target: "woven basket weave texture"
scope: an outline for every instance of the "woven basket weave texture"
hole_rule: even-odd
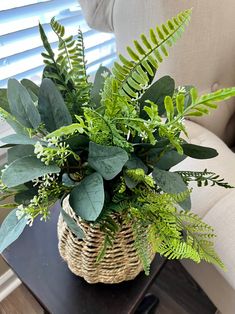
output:
[[[98,263],[96,261],[98,255],[103,246],[104,240],[104,233],[100,231],[99,226],[88,224],[76,217],[73,211],[69,205],[68,198],[66,198],[63,203],[63,207],[67,214],[69,214],[83,230],[85,234],[85,238],[81,240],[76,237],[70,230],[60,214],[58,224],[59,251],[61,256],[67,263],[70,270],[75,274],[85,279],[89,283],[97,283],[99,282],[112,284],[134,279],[143,269],[142,265],[135,248],[131,226],[126,224],[124,224],[116,236],[112,247],[107,248],[104,258]],[[152,253],[149,254],[153,257]]]

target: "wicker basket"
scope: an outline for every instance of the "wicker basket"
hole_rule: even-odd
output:
[[[90,283],[97,283],[99,282],[112,284],[134,279],[143,269],[142,265],[134,246],[133,236],[131,226],[124,224],[116,236],[113,247],[108,247],[104,257],[98,264],[96,261],[98,254],[103,246],[104,236],[97,225],[89,225],[75,216],[75,215],[68,203],[68,199],[65,199],[63,205],[64,210],[70,215],[83,230],[85,234],[85,238],[81,240],[76,237],[70,230],[60,214],[59,216],[58,227],[59,249],[60,254],[65,261],[67,262],[68,266],[73,273],[83,278]],[[150,250],[152,258],[155,256]]]

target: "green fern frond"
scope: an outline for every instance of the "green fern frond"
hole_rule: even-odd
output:
[[[199,261],[204,260],[209,263],[213,263],[223,269],[225,268],[223,263],[217,254],[214,249],[214,243],[209,239],[216,237],[213,228],[204,222],[200,217],[195,214],[190,212],[185,212],[183,211],[178,214],[177,212],[178,219],[178,223],[182,226],[182,230],[186,233],[186,243],[188,238],[192,238],[193,240],[191,247],[197,252],[199,257]]]
[[[151,261],[150,251],[147,233],[147,227],[140,222],[142,221],[135,220],[137,221],[133,220],[131,222],[132,230],[134,238],[134,245],[140,259],[145,272],[145,275],[149,275],[150,271],[150,267]]]
[[[119,232],[120,228],[120,224],[117,219],[111,216],[108,210],[106,210],[97,221],[96,223],[98,223],[101,231],[104,233],[104,241],[102,246],[96,259],[96,262],[99,263],[104,257],[106,253],[108,248],[113,246],[113,243],[115,239],[116,234]]]
[[[141,41],[134,40],[135,50],[127,46],[127,51],[131,59],[129,60],[120,54],[119,59],[119,63],[115,62],[112,72],[119,83],[119,91],[130,99],[139,97],[149,85],[151,83],[149,77],[154,75],[153,69],[157,69],[159,65],[163,60],[163,58],[168,56],[168,47],[171,47],[182,34],[186,26],[190,20],[192,10],[186,10],[167,22],[161,26],[157,26],[156,30],[150,29],[149,39],[145,35],[141,35]]]
[[[142,182],[146,184],[147,186],[154,187],[155,185],[153,178],[145,174],[144,170],[140,168],[136,168],[138,169],[129,169],[125,171],[125,174],[137,183],[142,183]]]
[[[139,221],[149,226],[148,239],[152,246],[153,250],[170,259],[176,259],[189,258],[198,263],[202,260],[212,263],[224,268],[224,266],[214,249],[213,241],[215,234],[212,227],[202,221],[202,219],[194,213],[186,211],[179,212],[177,208],[176,201],[172,195],[167,194],[147,193],[147,196],[142,195],[143,198],[138,198],[139,204],[136,204],[136,210],[132,211],[132,215]]]
[[[39,29],[42,42],[46,52],[41,53],[42,57],[43,57],[43,61],[46,66],[45,67],[43,75],[48,78],[52,79],[55,84],[56,84],[60,91],[69,93],[71,91],[70,90],[67,83],[65,82],[65,78],[67,73],[64,73],[61,69],[59,64],[57,64],[55,55],[52,49],[45,32],[41,24],[39,22]]]
[[[169,243],[165,244],[167,243],[162,242],[159,248],[159,253],[169,259],[178,259],[189,258],[195,262],[199,263],[200,261],[200,257],[198,252],[189,244],[179,239],[172,239]]]
[[[63,95],[67,106],[72,115],[81,113],[81,107],[89,102],[91,85],[88,81],[88,76],[86,72],[86,64],[84,52],[85,51],[82,32],[79,29],[77,39],[72,36],[65,37],[65,27],[52,18],[50,24],[52,29],[58,37],[58,56],[56,57],[50,45],[44,30],[40,23],[39,26],[42,41],[46,52],[42,53],[45,65],[44,76],[53,80]]]
[[[216,109],[217,107],[217,102],[224,101],[230,98],[235,96],[235,88],[234,87],[230,88],[226,88],[218,90],[215,92],[208,94],[203,95],[199,97],[196,89],[194,87],[190,92],[192,100],[192,104],[188,107],[184,115],[185,116],[203,116],[204,114],[208,114],[210,109]]]
[[[191,192],[191,190],[190,189],[186,189],[185,191],[175,194],[171,194],[172,199],[177,203],[180,203],[184,201],[190,196]]]
[[[86,72],[85,49],[84,45],[83,34],[79,28],[78,33],[76,40],[73,36],[65,37],[65,31],[64,27],[53,18],[50,23],[53,30],[58,37],[59,41],[58,47],[59,53],[56,62],[60,65],[61,73],[66,73],[66,77],[65,82],[68,83],[70,79],[75,88],[75,91],[72,96],[70,94],[69,103],[74,104],[73,109],[75,113],[79,113],[79,109],[75,106],[81,106],[89,102],[90,97],[90,83],[88,83],[88,77]]]
[[[234,187],[228,184],[228,183],[223,180],[225,179],[218,177],[220,176],[212,172],[207,171],[207,169],[206,168],[203,172],[189,171],[177,171],[177,173],[181,175],[184,181],[187,183],[191,181],[195,181],[196,182],[198,187],[207,186],[210,184],[210,186],[214,186],[216,185],[220,186],[224,188],[232,188]]]

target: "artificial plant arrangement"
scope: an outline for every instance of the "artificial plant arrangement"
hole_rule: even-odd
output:
[[[214,149],[190,144],[181,135],[188,136],[183,120],[188,117],[207,115],[210,109],[215,109],[218,102],[235,96],[235,88],[224,88],[213,93],[199,96],[196,89],[191,86],[176,87],[173,79],[167,75],[152,83],[154,77],[159,65],[168,54],[168,50],[182,34],[190,19],[191,10],[186,10],[162,25],[150,30],[148,37],[142,34],[140,40],[134,40],[134,48],[127,47],[129,59],[120,54],[111,71],[103,66],[98,69],[93,83],[89,82],[85,62],[83,37],[80,30],[76,39],[66,36],[64,27],[52,18],[51,27],[58,37],[58,55],[53,52],[42,26],[38,25],[45,50],[42,54],[45,64],[42,82],[40,87],[25,78],[20,82],[10,78],[7,90],[1,90],[1,116],[15,130],[15,134],[2,138],[3,147],[8,147],[7,155],[8,161],[2,170],[0,199],[6,203],[0,206],[14,208],[6,218],[0,229],[0,248],[1,252],[19,236],[27,224],[32,225],[35,218],[46,220],[50,217],[50,209],[57,200],[64,199],[67,205],[61,208],[62,228],[67,228],[77,243],[87,242],[87,228],[95,228],[103,235],[94,263],[99,264],[106,258],[106,251],[110,253],[119,233],[128,224],[132,234],[131,244],[137,253],[147,275],[154,251],[170,259],[188,258],[198,263],[202,260],[224,267],[214,248],[213,239],[215,235],[212,228],[190,211],[190,181],[196,181],[198,186],[217,185],[227,188],[231,187],[215,174],[207,171],[197,172],[186,169],[186,171],[171,171],[171,168],[189,156],[195,158],[204,159],[216,157],[217,153]],[[14,198],[13,204],[6,202],[10,196]]]

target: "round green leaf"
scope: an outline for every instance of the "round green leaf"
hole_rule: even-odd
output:
[[[8,214],[8,215],[3,222],[0,228],[0,253],[1,253],[12,243],[18,238],[23,231],[27,223],[27,219],[23,216],[19,221],[16,215],[17,208],[16,208]]]
[[[88,162],[90,166],[102,175],[104,179],[109,180],[113,179],[122,169],[125,164],[128,160],[128,155],[126,151],[119,147],[109,146],[105,146],[90,142],[89,147],[89,151]]]
[[[69,201],[70,205],[78,216],[88,221],[95,221],[98,217],[103,209],[104,201],[104,192],[103,179],[100,174],[96,172],[87,177],[81,181],[79,185],[78,185],[72,190],[70,194]]]
[[[156,183],[162,190],[163,191],[170,194],[175,194],[183,192],[187,190],[188,188],[182,178],[179,174],[163,170],[160,169],[155,167],[153,172],[152,174],[153,178]],[[180,203],[179,203],[182,208],[188,210],[191,208],[191,204],[190,197],[187,198],[187,199]]]
[[[165,170],[169,170],[171,168],[184,160],[187,156],[185,155],[180,155],[177,151],[173,150],[166,152],[154,165],[161,169]]]
[[[30,156],[34,155],[34,146],[32,145],[17,145],[13,147],[9,149],[8,148],[7,155],[7,159],[8,165],[17,159],[18,159],[25,156]]]
[[[164,101],[165,97],[168,96],[172,97],[174,92],[175,87],[175,83],[173,79],[169,76],[164,76],[154,83],[147,89],[143,95],[140,100],[141,117],[143,118],[147,118],[147,114],[146,112],[142,110],[146,104],[145,100],[149,100],[152,101],[159,106],[158,111],[159,109],[159,115],[161,115],[165,112]]]

